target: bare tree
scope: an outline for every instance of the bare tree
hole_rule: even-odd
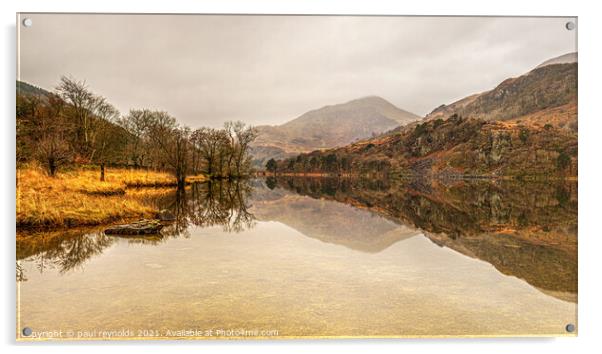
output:
[[[70,77],[62,76],[59,84],[56,89],[60,97],[69,104],[67,108],[70,112],[69,113],[75,120],[77,124],[75,131],[77,143],[79,149],[79,153],[83,155],[82,157],[89,159],[93,151],[93,145],[95,126],[98,121],[94,116],[97,109],[103,100],[93,94],[89,89],[85,81],[79,81]]]
[[[97,162],[100,167],[100,180],[105,181],[105,167],[107,162],[111,160],[116,160],[121,153],[122,149],[122,139],[123,133],[116,124],[119,114],[118,110],[103,98],[100,97],[96,112],[97,119],[94,143],[94,147],[90,159]]]
[[[185,188],[185,181],[188,171],[188,155],[190,147],[190,129],[186,127],[180,127],[174,118],[165,112],[157,111],[150,113],[150,122],[147,134],[150,140],[156,147],[162,160],[171,170],[176,178],[178,190]]]
[[[143,167],[147,166],[149,155],[149,144],[147,134],[151,121],[151,112],[147,110],[138,109],[140,110],[132,110],[125,116],[118,120],[119,125],[128,132],[126,139],[126,147],[124,153],[129,164],[130,160],[135,168]]]
[[[63,115],[63,111],[65,104],[63,100],[59,97],[53,95],[48,98],[48,102],[38,109],[36,120],[39,136],[36,143],[38,159],[45,164],[49,176],[55,176],[58,168],[69,160],[71,154],[71,150],[66,136],[68,129],[66,122]]]
[[[251,126],[246,126],[245,123],[239,121],[234,123],[233,128],[234,133],[236,137],[236,149],[237,153],[236,158],[236,176],[240,177],[248,173],[250,166],[249,150],[250,144],[254,141],[258,134],[257,130]]]
[[[216,171],[217,167],[217,161],[221,142],[219,138],[220,134],[218,130],[211,128],[204,128],[206,127],[195,130],[192,134],[192,140],[195,144],[195,148],[198,149],[200,155],[205,162],[205,168],[204,172],[211,177],[214,177],[221,174],[221,171]]]

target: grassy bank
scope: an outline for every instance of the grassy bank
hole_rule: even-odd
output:
[[[116,221],[144,217],[151,217],[158,211],[151,201],[156,193],[169,193],[172,189],[158,188],[176,186],[176,179],[168,173],[152,171],[119,169],[107,169],[104,183],[100,181],[98,170],[76,170],[57,174],[54,178],[48,176],[40,167],[30,166],[17,169],[17,205],[16,221],[18,228],[45,228],[86,225],[98,225]],[[203,181],[203,176],[195,176],[190,180]],[[155,187],[153,189],[138,187]]]

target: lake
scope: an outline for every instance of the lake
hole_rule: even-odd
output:
[[[285,177],[233,182],[195,184],[183,193],[168,193],[156,199],[157,206],[173,211],[177,221],[163,229],[161,237],[140,238],[105,236],[100,227],[17,235],[18,336],[23,327],[32,328],[32,337],[43,339],[156,338],[234,338],[363,337],[566,335],[565,325],[576,324],[577,300],[577,183],[565,181],[530,182],[495,180],[417,180],[383,181],[327,178]]]

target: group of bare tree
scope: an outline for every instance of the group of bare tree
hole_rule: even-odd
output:
[[[251,166],[248,148],[257,135],[256,129],[241,122],[227,122],[222,129],[204,128],[193,130],[178,123],[176,119],[166,112],[143,109],[135,109],[123,116],[103,97],[91,92],[85,82],[63,76],[54,93],[37,94],[17,92],[17,163],[36,160],[45,166],[50,176],[54,176],[61,166],[77,164],[94,164],[100,167],[100,179],[104,181],[105,165],[147,168],[169,171],[175,176],[179,187],[183,187],[187,175],[203,173],[215,179],[246,177],[250,172]]]

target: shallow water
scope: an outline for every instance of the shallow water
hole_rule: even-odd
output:
[[[187,197],[161,203],[178,212],[178,222],[165,230],[164,238],[152,240],[115,238],[90,229],[18,237],[18,328],[31,327],[35,338],[119,338],[156,337],[167,338],[383,336],[564,335],[566,323],[576,323],[576,212],[565,197],[562,211],[555,210],[560,202],[538,200],[525,208],[544,208],[541,214],[522,217],[523,229],[512,227],[517,206],[491,201],[505,198],[503,193],[485,197],[475,192],[489,212],[471,223],[456,215],[464,204],[469,212],[473,204],[447,196],[454,210],[445,211],[455,220],[453,228],[423,199],[412,205],[393,198],[390,186],[345,186],[313,188],[305,181],[256,181],[248,189],[227,193],[241,199],[215,202],[215,186],[187,193]],[[380,206],[362,196],[367,190],[380,199]],[[545,232],[533,225],[545,221]],[[432,202],[441,196],[431,189]],[[416,188],[402,191],[410,196]]]

